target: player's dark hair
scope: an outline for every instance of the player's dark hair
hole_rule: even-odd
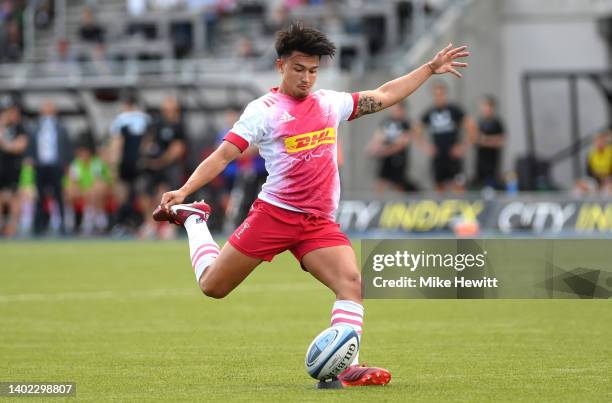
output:
[[[289,56],[293,51],[297,51],[309,55],[326,56],[333,57],[335,53],[336,49],[335,45],[329,40],[325,34],[318,30],[310,27],[306,27],[299,22],[292,22],[289,26],[284,29],[277,32],[275,46],[276,51],[279,58]]]

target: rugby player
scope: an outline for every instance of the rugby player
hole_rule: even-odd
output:
[[[188,232],[191,260],[197,281],[204,295],[215,298],[223,298],[235,288],[263,261],[270,261],[279,253],[289,250],[305,270],[335,293],[336,299],[332,309],[331,325],[350,325],[361,335],[363,316],[360,273],[351,244],[335,222],[334,214],[339,203],[340,185],[337,164],[337,129],[340,122],[380,111],[399,102],[410,95],[434,74],[450,73],[462,77],[457,69],[468,65],[455,60],[469,55],[465,46],[454,48],[451,43],[428,62],[408,74],[388,82],[373,90],[350,93],[321,90],[313,91],[322,56],[334,56],[336,48],[321,31],[292,22],[286,29],[278,31],[275,46],[277,53],[276,68],[281,76],[280,86],[248,104],[239,120],[227,134],[222,144],[198,166],[186,183],[179,189],[163,194],[160,205],[153,214],[158,221],[166,220],[184,226]],[[256,145],[265,162],[269,175],[247,218],[238,227],[220,251],[206,226],[211,210],[204,202],[182,204],[187,197],[219,175],[228,164],[251,145]],[[391,375],[387,369],[359,365],[357,356],[352,366],[338,376],[344,386],[382,385],[389,382]]]

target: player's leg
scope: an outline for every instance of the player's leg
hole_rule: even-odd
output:
[[[205,202],[199,202],[188,205],[178,205],[172,207],[173,216],[167,217],[162,209],[158,208],[153,215],[158,222],[168,219],[176,224],[183,224],[188,234],[191,261],[196,279],[200,288],[205,295],[215,298],[222,298],[227,295],[236,287],[261,263],[262,259],[245,255],[228,242],[221,250],[213,238],[207,226],[207,221],[210,215],[210,208]]]
[[[325,223],[315,218],[314,226],[308,225],[305,238],[296,248],[291,250],[308,272],[335,293],[336,299],[332,307],[331,326],[347,325],[353,328],[357,333],[361,342],[364,311],[362,304],[361,283],[361,276],[355,255],[350,242],[340,230],[338,225],[332,222]],[[358,366],[359,354],[357,354],[352,366],[337,376],[344,386],[384,385],[390,381],[391,375],[387,369],[374,367]]]
[[[196,278],[201,289],[206,295],[215,298],[223,298],[235,288],[264,260],[270,261],[275,255],[287,249],[287,246],[295,241],[299,227],[296,222],[302,217],[302,213],[290,212],[257,200],[254,204],[246,220],[237,228],[221,251],[209,231],[207,224],[211,209],[204,201],[186,205],[176,205],[171,208],[172,214],[168,215],[160,206],[152,213],[157,221],[168,221],[185,226],[188,234],[191,259]]]
[[[303,255],[301,262],[311,275],[328,287],[335,293],[338,300],[348,300],[356,303],[361,304],[361,277],[358,268],[354,252],[351,246],[345,245],[320,248]]]
[[[239,251],[229,243],[226,243],[217,257],[204,271],[199,280],[199,284],[200,288],[205,295],[214,298],[222,298],[226,296],[242,282],[263,260],[245,255]]]
[[[335,293],[336,299],[332,309],[331,325],[347,325],[352,327],[361,339],[364,312],[361,293],[361,277],[352,247],[347,245],[334,246],[318,248],[304,255],[301,262],[305,269],[314,277]],[[358,364],[358,354],[354,362]]]

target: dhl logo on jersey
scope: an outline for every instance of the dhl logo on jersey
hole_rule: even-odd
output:
[[[322,130],[288,137],[284,140],[287,153],[294,153],[315,148],[322,144],[334,144],[336,140],[335,128],[326,128]]]

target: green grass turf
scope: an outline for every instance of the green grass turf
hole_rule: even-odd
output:
[[[612,400],[612,306],[609,300],[388,300],[366,301],[365,329],[361,359],[390,369],[394,377],[388,386],[327,391],[315,390],[302,365],[306,347],[313,337],[328,324],[333,295],[302,270],[287,253],[276,258],[272,264],[264,264],[225,300],[206,299],[197,289],[189,262],[186,241],[161,243],[113,242],[2,243],[0,249],[0,381],[76,381],[78,400],[89,401],[183,400],[188,401],[448,401],[603,402]]]

